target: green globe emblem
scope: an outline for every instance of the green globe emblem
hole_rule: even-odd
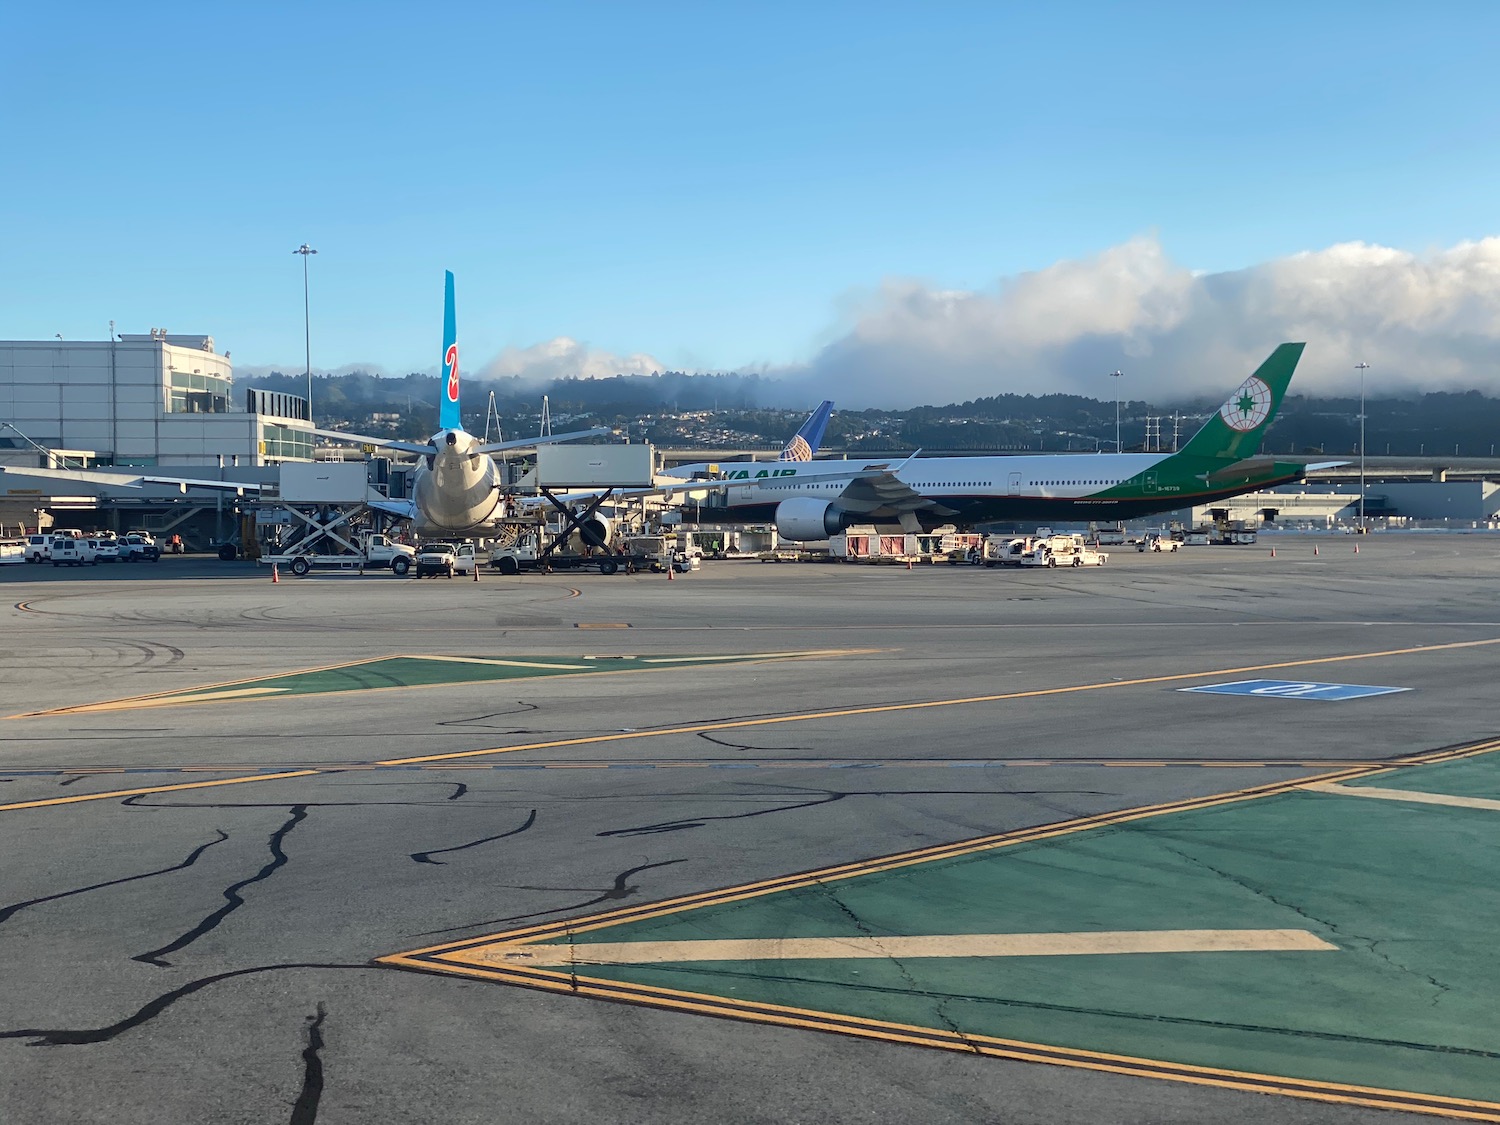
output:
[[[1256,376],[1250,376],[1244,382],[1220,409],[1220,416],[1229,427],[1238,432],[1247,432],[1256,428],[1265,422],[1270,413],[1273,395],[1267,384]]]

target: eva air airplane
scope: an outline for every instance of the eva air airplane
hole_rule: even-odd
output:
[[[909,459],[898,463],[816,462],[762,469],[721,487],[722,499],[702,510],[704,522],[774,522],[782,538],[797,541],[821,540],[856,523],[897,522],[910,532],[948,524],[968,525],[1004,521],[1044,523],[1121,520],[1211,503],[1231,496],[1302,479],[1310,466],[1258,457],[1264,433],[1276,415],[1305,345],[1285,342],[1248,378],[1179,452],[1168,454],[1067,454]]]

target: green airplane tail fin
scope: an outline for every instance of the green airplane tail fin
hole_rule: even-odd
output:
[[[1304,348],[1305,343],[1283,343],[1244,381],[1221,407],[1179,452],[1178,456],[1215,458],[1233,461],[1255,456],[1258,452],[1265,432],[1276,416]]]

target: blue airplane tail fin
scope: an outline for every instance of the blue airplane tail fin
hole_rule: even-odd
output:
[[[818,450],[826,430],[833,406],[832,400],[825,400],[814,411],[792,439],[787,444],[782,451],[779,459],[783,461],[811,461]]]
[[[456,322],[454,292],[454,274],[450,271],[445,271],[444,332],[439,424],[442,429],[462,429],[460,406],[460,370],[456,330]]]

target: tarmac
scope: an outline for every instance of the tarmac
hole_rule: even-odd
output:
[[[1500,971],[1491,964],[1500,877],[1500,726],[1491,715],[1500,642],[1500,537],[1484,535],[1282,535],[1249,547],[1201,547],[1162,556],[1115,550],[1106,568],[1054,571],[717,562],[687,576],[567,574],[424,581],[336,572],[271,583],[265,569],[192,557],[77,569],[0,567],[0,956],[0,1120],[8,1122],[909,1122],[1500,1121]]]

